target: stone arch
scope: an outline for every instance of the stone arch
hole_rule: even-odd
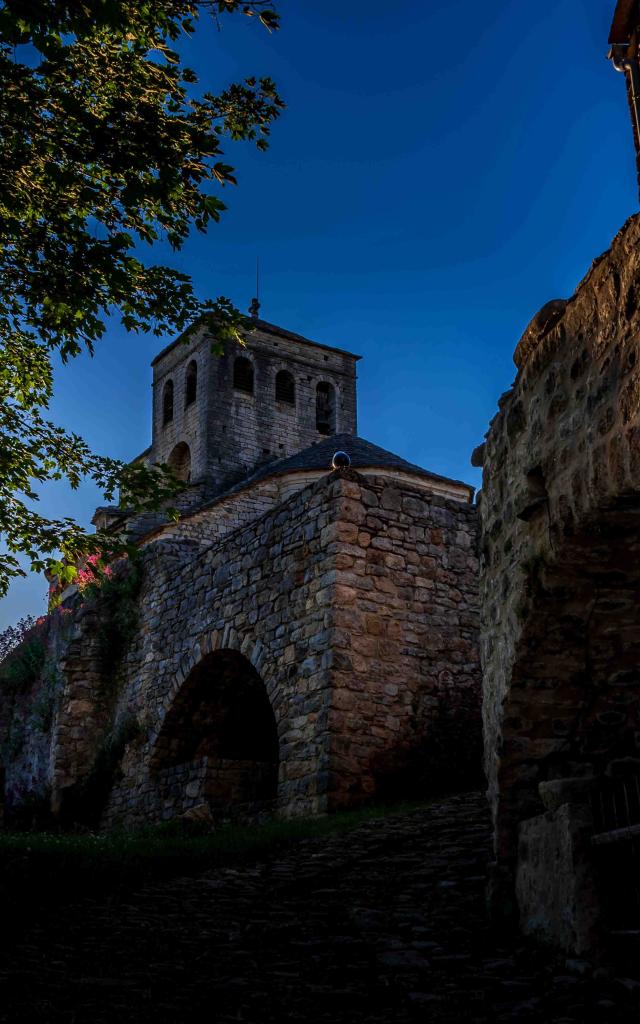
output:
[[[180,481],[189,482],[191,478],[191,454],[189,446],[184,442],[179,442],[173,449],[170,454],[168,460],[168,464]]]
[[[169,379],[165,383],[162,394],[162,423],[164,427],[173,420],[174,412],[174,387],[173,380]]]
[[[503,864],[517,864],[519,906],[525,919],[539,899],[539,879],[553,873],[539,859],[557,843],[571,848],[575,876],[600,895],[582,893],[576,903],[589,910],[589,921],[574,921],[565,938],[559,913],[554,939],[569,948],[580,942],[588,949],[597,928],[640,922],[640,901],[632,875],[637,869],[609,839],[599,852],[597,837],[640,824],[640,535],[638,531],[640,495],[629,496],[592,515],[572,536],[566,538],[551,565],[533,559],[527,564],[522,608],[523,628],[515,648],[508,689],[502,706],[500,739],[495,752],[495,813],[497,858]],[[613,878],[619,891],[609,892]],[[564,807],[564,820],[557,814]]]
[[[261,661],[259,645],[248,641],[241,643],[236,636],[215,631],[201,639],[181,662],[173,685],[164,702],[162,719],[153,748],[150,766],[163,799],[163,791],[170,792],[177,812],[198,804],[206,804],[214,815],[227,814],[239,810],[252,812],[274,803],[277,797],[280,756],[273,687],[260,674]]]
[[[275,398],[277,402],[281,402],[292,406],[296,405],[295,382],[293,375],[288,370],[281,370],[276,374],[275,383]]]
[[[185,408],[195,403],[197,397],[198,377],[198,368],[196,360],[194,359],[189,362],[186,370],[185,379]]]
[[[336,394],[335,387],[329,381],[319,381],[316,386],[316,428],[320,434],[330,435],[336,432]]]
[[[175,671],[173,681],[163,701],[159,721],[160,727],[167,712],[191,671],[195,668],[205,655],[222,650],[232,650],[242,654],[262,677],[267,693],[274,707],[277,703],[276,685],[266,664],[266,651],[260,640],[254,640],[248,636],[241,637],[234,628],[227,626],[222,629],[214,629],[206,630],[182,657]]]

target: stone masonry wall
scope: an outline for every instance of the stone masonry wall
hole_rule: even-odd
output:
[[[179,815],[203,802],[220,801],[225,788],[247,800],[253,791],[272,800],[264,745],[238,754],[234,765],[224,751],[184,762],[161,760],[170,722],[190,720],[173,712],[198,673],[216,656],[227,659],[226,687],[234,685],[234,664],[247,665],[244,677],[266,693],[277,731],[280,758],[276,803],[279,814],[317,813],[373,799],[451,787],[460,776],[461,751],[472,751],[480,739],[474,508],[424,491],[424,485],[346,470],[327,474],[221,540],[162,536],[142,549],[143,584],[137,603],[136,631],[123,661],[108,681],[101,674],[98,609],[90,605],[68,613],[71,632],[59,661],[65,677],[51,731],[48,781],[53,791],[53,810],[70,810],[97,762],[118,752],[103,824],[133,824]]]
[[[259,518],[299,491],[313,484],[328,471],[311,470],[306,472],[299,471],[267,478],[237,489],[193,511],[188,510],[174,523],[162,522],[157,533],[148,539],[151,543],[156,535],[164,539],[185,537],[205,541],[215,541]],[[387,478],[392,486],[406,487],[410,492],[429,496],[430,501],[436,494],[453,499],[455,508],[461,502],[465,503],[466,493],[462,488],[408,474],[373,467],[357,471],[365,477],[376,476],[381,480]],[[154,526],[152,519],[147,519],[149,530]],[[140,532],[138,525],[140,517],[136,521],[136,531]],[[128,529],[132,528],[129,521]]]
[[[145,550],[146,582],[141,599],[140,637],[129,656],[127,671],[130,682],[121,702],[143,722],[144,733],[135,752],[127,752],[125,776],[113,795],[107,820],[142,821],[155,814],[157,783],[152,770],[153,753],[166,715],[192,670],[212,651],[234,650],[244,655],[261,675],[278,723],[280,750],[280,805],[286,813],[319,811],[326,808],[330,685],[328,657],[332,611],[316,599],[333,573],[329,557],[320,544],[320,533],[332,517],[340,481],[324,482],[292,498],[287,504],[226,539],[224,544],[184,558],[183,541],[158,542]],[[176,804],[163,808],[170,817]]]
[[[158,787],[149,766],[165,714],[192,670],[209,651],[233,649],[246,655],[262,676],[278,722],[281,761],[278,803],[282,814],[308,813],[356,803],[387,791],[399,777],[417,773],[433,732],[435,759],[448,760],[436,731],[438,722],[468,745],[479,739],[479,683],[476,639],[474,511],[470,506],[425,495],[419,488],[393,488],[386,478],[364,478],[351,472],[327,475],[263,517],[176,570],[181,544],[162,541],[147,549],[149,583],[142,600],[141,642],[129,658],[126,704],[145,718],[147,740],[127,756],[128,774],[113,794],[108,819],[141,820],[157,812]],[[178,805],[169,801],[162,813],[173,814]]]
[[[186,537],[214,542],[260,518],[280,503],[282,496],[282,481],[278,478],[271,478],[257,483],[222,498],[191,515],[183,516],[176,522],[162,525],[160,536],[164,539]],[[302,478],[299,483],[299,489],[303,488],[309,481]]]
[[[62,795],[90,773],[102,740],[110,728],[113,711],[113,686],[104,666],[104,655],[100,634],[102,622],[100,605],[94,601],[81,605],[74,597],[75,607],[59,607],[36,626],[14,653],[19,657],[34,645],[44,651],[45,659],[40,669],[13,691],[4,690],[0,704],[0,762],[3,768],[5,808],[8,815],[21,814],[21,807],[30,807],[39,816],[60,812]]]
[[[480,682],[478,644],[476,513],[472,506],[424,492],[418,483],[395,482],[385,477],[368,476],[345,481],[336,519],[323,531],[323,542],[336,559],[335,628],[333,639],[333,696],[329,718],[333,741],[331,762],[333,806],[346,806],[370,796],[395,796],[426,792],[480,779]]]
[[[564,801],[585,800],[585,781],[614,777],[617,772],[639,772],[640,702],[640,616],[638,600],[640,581],[640,355],[640,217],[630,219],[569,300],[549,302],[529,325],[515,353],[518,374],[512,389],[503,396],[484,445],[474,456],[484,464],[481,510],[481,648],[484,677],[484,723],[487,773],[494,816],[496,858],[507,884],[514,872],[527,873],[518,861],[519,823],[545,812],[544,787],[561,785]],[[548,921],[549,939],[566,945],[566,924]],[[547,814],[550,845],[559,825]],[[588,856],[574,850],[570,857]]]

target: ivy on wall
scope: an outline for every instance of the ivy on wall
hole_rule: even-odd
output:
[[[121,563],[119,571],[105,571],[94,578],[82,591],[83,602],[93,602],[99,611],[98,637],[100,645],[103,673],[112,678],[129,644],[135,634],[137,626],[137,602],[142,580],[142,573],[139,563],[135,557],[131,557]]]
[[[84,585],[78,589],[75,608],[60,605],[38,620],[27,617],[0,633],[0,695],[7,709],[6,726],[0,748],[1,761],[8,763],[20,756],[31,732],[47,733],[51,728],[64,684],[64,677],[58,665],[69,640],[69,626],[73,624],[75,610],[89,603],[95,606],[98,613],[98,634],[104,686],[101,697],[112,704],[117,696],[117,669],[137,626],[137,598],[141,583],[141,570],[134,557],[114,568],[95,565],[84,570]],[[50,644],[55,630],[58,642]]]

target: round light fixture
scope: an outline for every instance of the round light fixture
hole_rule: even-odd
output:
[[[334,470],[350,468],[351,463],[351,459],[347,452],[341,451],[336,451],[333,456],[331,465]]]

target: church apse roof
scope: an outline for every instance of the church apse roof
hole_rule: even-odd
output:
[[[294,455],[265,465],[252,475],[244,484],[273,475],[283,475],[296,471],[319,470],[331,471],[331,461],[335,452],[344,451],[349,455],[352,469],[373,468],[392,469],[424,477],[473,489],[466,483],[436,474],[411,463],[397,455],[362,438],[351,434],[342,433],[330,435],[326,440],[313,445]]]
[[[262,482],[282,480],[286,488],[287,479],[293,483],[301,478],[295,489],[332,472],[332,460],[335,452],[346,452],[350,459],[350,468],[364,474],[371,473],[397,479],[412,477],[428,491],[468,504],[472,503],[475,489],[467,483],[437,474],[407,461],[399,456],[358,436],[346,433],[337,433],[289,457],[267,462],[212,498],[182,511],[180,522],[189,521],[217,507],[222,508]],[[169,523],[149,522],[147,529],[140,529],[138,535],[146,540],[163,533],[169,527]]]
[[[352,470],[378,470],[422,478],[426,485],[429,481],[464,492],[459,496],[470,503],[473,499],[475,488],[464,482],[429,471],[410,462],[393,453],[358,436],[346,433],[337,433],[289,457],[267,462],[228,489],[190,514],[197,514],[203,507],[210,507],[230,496],[270,478],[293,476],[297,474],[331,472],[333,455],[340,450],[349,454]]]

